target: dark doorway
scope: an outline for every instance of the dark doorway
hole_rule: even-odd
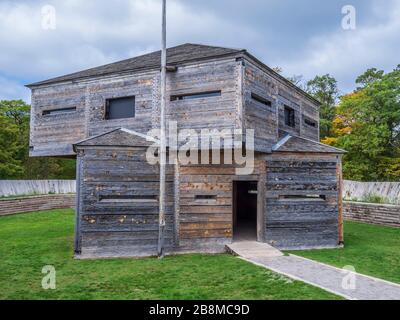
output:
[[[233,202],[234,207],[233,214],[233,234],[234,240],[250,240],[257,241],[257,182],[251,181],[235,181],[233,188]]]

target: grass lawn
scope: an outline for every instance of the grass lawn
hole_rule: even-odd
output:
[[[322,262],[341,268],[348,265],[354,266],[356,272],[376,277],[390,281],[400,283],[400,229],[396,228],[352,222],[346,222],[344,230],[345,232],[345,246],[343,249],[323,250],[301,251],[296,251],[291,253]]]
[[[298,281],[294,281],[229,255],[190,255],[167,257],[161,261],[155,258],[137,259],[87,260],[74,260],[72,255],[74,211],[68,209],[0,217],[0,299],[340,299],[325,291]],[[42,268],[46,265],[53,265],[57,273],[57,290],[45,290],[41,288]]]

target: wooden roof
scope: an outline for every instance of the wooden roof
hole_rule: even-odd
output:
[[[106,133],[101,134],[81,141],[74,144],[74,150],[76,150],[76,147],[89,146],[99,146],[122,147],[145,147],[159,143],[157,139],[134,131],[123,128],[119,128]]]
[[[272,149],[273,152],[287,152],[310,153],[325,153],[342,154],[347,152],[341,149],[330,146],[322,143],[297,136],[287,135],[276,144]]]
[[[151,53],[136,57],[101,66],[66,75],[30,84],[26,86],[28,87],[49,84],[65,81],[70,81],[85,78],[95,77],[118,73],[132,71],[161,68],[161,51],[156,51]],[[246,51],[241,49],[235,49],[187,43],[185,44],[170,48],[167,49],[167,57],[168,65],[172,66],[181,63],[214,58],[229,55],[233,55]]]
[[[216,58],[229,57],[241,58],[246,57],[250,59],[261,67],[292,88],[312,101],[319,106],[321,103],[309,94],[275,71],[251,54],[245,49],[237,49],[197,44],[188,43],[173,47],[167,49],[167,58],[168,66],[177,66],[180,64],[207,60]],[[161,51],[154,52],[120,61],[97,67],[34,83],[26,85],[29,88],[44,85],[48,85],[68,81],[74,81],[109,75],[147,70],[155,70],[161,68]]]

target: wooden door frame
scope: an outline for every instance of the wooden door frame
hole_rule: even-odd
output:
[[[264,235],[265,229],[264,224],[265,218],[264,220],[265,197],[265,178],[263,175],[259,175],[256,179],[252,178],[243,179],[239,179],[236,177],[232,181],[232,239],[234,236],[235,227],[237,227],[237,207],[236,203],[237,199],[237,190],[236,183],[241,182],[252,182],[257,183],[257,211],[256,226],[257,242],[264,242]]]

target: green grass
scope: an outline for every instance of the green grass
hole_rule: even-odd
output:
[[[195,255],[173,256],[160,260],[155,258],[137,259],[89,260],[74,260],[72,256],[73,230],[73,211],[68,209],[0,217],[0,299],[339,299],[338,297],[320,289],[298,281],[294,281],[229,255]],[[57,273],[57,290],[45,290],[41,288],[42,268],[46,265],[53,265]]]
[[[301,251],[295,251],[291,253],[322,262],[341,268],[348,265],[353,266],[357,272],[394,282],[400,283],[400,229],[396,228],[352,222],[346,222],[344,230],[345,232],[345,247],[340,249]]]

